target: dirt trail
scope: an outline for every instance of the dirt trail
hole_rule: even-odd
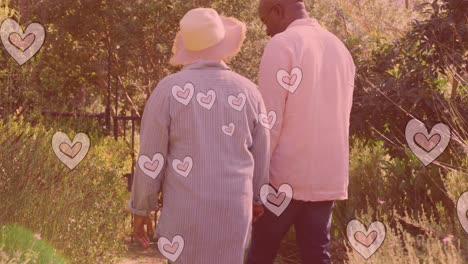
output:
[[[128,250],[124,254],[122,258],[117,261],[118,264],[167,264],[166,259],[160,254],[156,244],[152,244],[149,248],[145,250],[139,245],[135,242],[131,243],[129,238],[127,242]]]

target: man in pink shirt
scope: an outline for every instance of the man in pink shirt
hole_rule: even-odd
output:
[[[260,18],[267,28],[268,35],[272,37],[265,49],[260,66],[259,87],[268,112],[263,122],[268,123],[271,130],[271,148],[270,183],[275,190],[279,190],[276,202],[281,201],[280,186],[288,184],[292,189],[292,194],[285,193],[292,198],[286,208],[279,214],[269,210],[253,224],[251,245],[247,264],[272,264],[279,248],[281,240],[293,224],[295,228],[297,241],[303,263],[330,263],[330,255],[328,251],[332,213],[334,200],[347,200],[349,159],[349,124],[354,86],[355,68],[352,57],[347,49],[337,37],[320,26],[316,19],[309,18],[303,0],[261,0],[259,10]],[[276,205],[280,208],[281,204],[270,203],[269,208]],[[283,194],[282,202],[287,203],[289,199],[285,199]]]

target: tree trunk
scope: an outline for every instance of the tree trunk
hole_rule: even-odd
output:
[[[21,20],[21,23],[25,25],[28,24],[30,17],[30,4],[29,0],[19,0],[19,8]]]

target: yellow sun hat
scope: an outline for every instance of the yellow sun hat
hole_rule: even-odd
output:
[[[173,56],[170,60],[170,65],[187,65],[199,60],[224,60],[236,55],[240,50],[246,35],[246,25],[235,18],[220,16],[215,9],[208,8],[197,8],[187,12],[180,22],[180,30],[176,36],[172,50]]]

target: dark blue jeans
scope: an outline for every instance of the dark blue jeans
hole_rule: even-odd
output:
[[[267,209],[265,209],[265,214],[252,225],[252,235],[250,248],[248,254],[247,264],[273,264],[282,239],[288,231],[293,224],[296,232],[296,239],[301,255],[302,263],[307,264],[315,264],[330,263],[330,255],[328,251],[330,240],[330,230],[332,215],[332,210],[334,206],[334,201],[309,202],[296,200],[292,200],[286,210],[278,217]]]

